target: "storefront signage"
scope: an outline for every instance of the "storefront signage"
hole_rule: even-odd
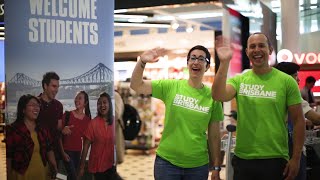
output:
[[[300,65],[301,64],[320,64],[320,53],[316,53],[312,52],[308,53],[303,53],[299,54],[297,53],[293,53],[289,50],[287,49],[283,49],[278,52],[277,57],[278,62],[292,62],[296,63]]]

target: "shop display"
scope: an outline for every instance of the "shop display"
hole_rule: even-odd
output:
[[[156,127],[159,120],[157,115],[157,111],[152,108],[155,99],[150,96],[152,95],[141,95],[137,94],[129,88],[130,82],[119,82],[117,89],[123,99],[125,104],[129,104],[134,107],[135,107],[139,114],[141,121],[141,129],[136,138],[130,141],[126,139],[126,149],[134,149],[147,150],[157,147],[156,140],[161,138],[156,136]]]

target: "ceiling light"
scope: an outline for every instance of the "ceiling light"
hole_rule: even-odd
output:
[[[119,14],[114,14],[114,18],[129,18],[127,19],[133,18],[146,19],[149,17],[145,15],[133,15]]]
[[[176,30],[177,28],[178,30],[179,25],[180,24],[176,21],[172,21],[171,25],[172,29]]]
[[[119,10],[114,10],[115,15],[117,13],[124,13],[129,11],[126,9],[117,9]]]
[[[190,33],[193,32],[193,27],[190,25],[188,25],[187,29],[186,27],[186,32]]]
[[[129,22],[136,23],[140,23],[144,22],[144,19],[138,18],[134,18],[126,20]]]
[[[319,0],[310,0],[310,4],[317,4],[317,1]]]
[[[281,7],[281,2],[279,1],[274,0],[272,1],[271,2],[271,6],[272,8],[276,8]]]
[[[114,23],[114,26],[117,27],[147,27],[162,28],[169,28],[170,26],[170,24],[156,24],[140,23]]]
[[[195,14],[190,14],[178,15],[179,18],[184,19],[194,19],[205,18],[216,17],[220,17],[224,14],[222,13],[197,13]]]
[[[175,17],[173,16],[157,16],[156,14],[155,18],[156,20],[169,21],[175,20]]]

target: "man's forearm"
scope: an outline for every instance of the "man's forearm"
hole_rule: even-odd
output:
[[[225,63],[221,63],[219,67],[218,72],[216,73],[214,81],[212,85],[212,97],[216,100],[222,100],[224,99],[223,96],[224,95],[226,94],[226,83],[228,70],[229,66],[229,62],[223,62]]]
[[[295,159],[300,159],[302,150],[304,144],[305,134],[305,121],[303,120],[299,120],[294,124],[293,139],[293,153],[292,158]]]

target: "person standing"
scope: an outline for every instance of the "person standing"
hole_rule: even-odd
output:
[[[90,145],[91,147],[88,165],[88,171],[94,174],[95,180],[121,180],[121,177],[117,174],[116,169],[114,165],[114,129],[113,125],[114,119],[113,114],[112,103],[110,95],[104,92],[100,94],[97,103],[97,107],[98,115],[92,120],[90,122],[84,134],[83,150],[81,154],[80,165],[78,177],[79,180],[83,176],[85,168],[85,163],[88,151]]]
[[[308,76],[305,81],[305,86],[300,90],[302,98],[308,102],[311,107],[314,107],[318,105],[319,103],[316,101],[312,91],[311,91],[315,84],[316,80],[313,76]]]
[[[166,50],[161,48],[157,48],[145,51],[140,57],[132,74],[130,87],[139,94],[150,94],[154,97],[162,100],[166,106],[164,128],[157,152],[154,167],[154,178],[157,180],[165,180],[169,179],[176,180],[184,179],[193,180],[208,180],[209,166],[213,166],[211,180],[220,180],[220,162],[220,121],[224,118],[222,110],[222,103],[215,101],[211,98],[211,89],[203,84],[202,80],[205,72],[209,69],[211,56],[207,48],[198,45],[191,48],[188,53],[186,61],[189,72],[189,79],[177,80],[147,80],[143,79],[143,72],[147,63],[154,63],[158,61],[160,57],[164,55]],[[209,164],[208,147],[213,158],[213,164]]]
[[[274,67],[277,68],[277,69],[293,77],[299,85],[300,80],[298,76],[298,73],[300,69],[300,65],[290,62],[281,62]],[[308,102],[304,100],[302,102],[303,113],[306,119],[311,121],[313,125],[320,125],[320,113],[316,112],[310,107]],[[305,149],[304,147],[304,151],[301,155],[300,166],[299,172],[295,180],[306,180],[307,176],[306,175],[306,160]],[[289,142],[289,152],[290,158],[292,155],[292,133],[293,135],[292,123],[291,119],[288,119]]]
[[[84,91],[79,91],[74,99],[75,109],[71,111],[65,112],[62,119],[63,121],[63,136],[61,136],[61,150],[64,162],[65,167],[67,171],[67,180],[76,180],[77,176],[77,170],[79,169],[81,150],[82,152],[82,139],[84,135],[84,131],[85,131],[91,119],[91,115],[89,103],[89,99],[88,94]]]
[[[37,97],[30,95],[24,95],[19,98],[17,109],[17,116],[16,121],[6,127],[6,150],[7,174],[8,180],[28,180],[35,179],[44,180],[52,178],[54,179],[57,171],[57,167],[53,151],[52,150],[52,139],[47,128],[40,127],[37,120],[40,109],[40,102]],[[50,178],[47,169],[48,160],[53,170]]]
[[[298,173],[300,160],[305,134],[305,122],[302,112],[301,103],[302,99],[297,84],[293,78],[270,66],[268,60],[273,50],[270,42],[267,36],[262,33],[255,33],[250,35],[247,41],[246,53],[252,65],[252,69],[240,75],[238,75],[227,80],[228,67],[232,56],[232,50],[229,44],[221,38],[217,40],[216,47],[220,62],[220,66],[216,74],[214,82],[212,86],[212,95],[215,100],[227,102],[236,97],[237,103],[237,134],[235,150],[235,154],[232,160],[232,164],[234,169],[234,180],[277,180],[284,179],[289,180],[294,179]],[[293,124],[293,154],[289,160],[288,136],[286,119],[289,111]]]
[[[60,135],[61,133],[62,123],[63,107],[60,101],[56,100],[55,98],[58,92],[59,87],[59,83],[60,77],[54,72],[48,72],[43,75],[42,84],[43,92],[38,96],[40,100],[41,104],[40,110],[38,118],[39,120],[39,124],[41,127],[48,128],[50,133],[50,136],[53,137],[53,149],[57,163],[57,165],[59,165],[59,161],[62,160],[62,155],[60,150],[59,141]]]

